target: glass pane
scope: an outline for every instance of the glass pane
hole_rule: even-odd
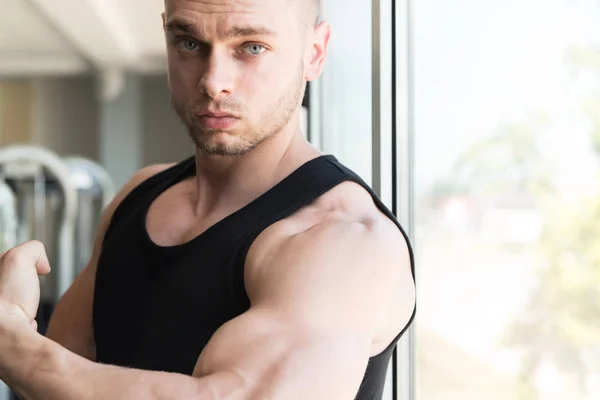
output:
[[[600,190],[598,170],[600,150],[600,0],[578,0],[420,0],[415,2],[416,227],[415,238],[419,285],[419,309],[417,326],[417,400],[555,400],[600,399]]]
[[[348,0],[344,2],[328,1],[321,1],[322,17],[331,24],[332,34],[325,68],[322,76],[317,85],[312,85],[311,90],[319,91],[318,106],[311,101],[309,112],[311,119],[318,119],[319,131],[318,138],[320,143],[313,143],[327,153],[333,154],[343,163],[359,175],[368,184],[372,184],[372,138],[373,124],[372,101],[373,97],[372,76],[372,1]],[[393,396],[391,384],[392,369],[390,365],[386,387],[384,389],[383,400],[392,400]],[[391,169],[384,172],[386,176],[391,176]],[[319,107],[316,117],[313,107]],[[388,56],[391,60],[391,45]],[[391,185],[391,177],[387,183]],[[388,66],[391,72],[391,62]]]
[[[332,35],[325,68],[320,82],[321,88],[322,150],[334,155],[363,178],[369,184],[371,180],[371,150],[372,112],[371,108],[372,90],[371,63],[372,58],[371,1],[349,0],[343,3],[322,1],[322,17],[332,25]]]

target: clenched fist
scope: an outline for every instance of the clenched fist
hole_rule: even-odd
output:
[[[0,254],[0,319],[10,314],[19,314],[28,320],[33,329],[37,329],[35,318],[39,304],[40,296],[40,283],[38,275],[47,275],[50,271],[50,265],[43,244],[37,241],[31,241],[11,249],[4,253]]]

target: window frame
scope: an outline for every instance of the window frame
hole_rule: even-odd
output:
[[[414,111],[413,90],[414,86],[413,53],[413,0],[371,0],[372,43],[371,54],[372,78],[371,87],[372,92],[371,173],[371,186],[383,202],[399,220],[414,245],[414,177]],[[413,322],[411,328],[404,334],[394,352],[388,373],[383,400],[415,400],[415,339]],[[328,117],[325,111],[325,91],[333,89],[319,79],[309,83],[307,101],[309,110],[308,139],[313,145],[326,152],[337,152],[335,132],[328,132],[324,119]]]
[[[373,189],[399,220],[410,238],[414,238],[414,122],[413,13],[414,7],[413,0],[372,0],[372,50],[373,80],[372,84],[373,96],[372,159]],[[412,325],[402,337],[394,351],[388,380],[392,400],[415,400],[415,320]]]

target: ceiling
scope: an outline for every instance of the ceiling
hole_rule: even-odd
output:
[[[163,0],[1,0],[2,4],[0,15],[0,78],[13,76],[81,74],[99,70],[132,70],[144,73],[163,72],[165,67],[164,38],[161,25],[161,16],[164,6]]]

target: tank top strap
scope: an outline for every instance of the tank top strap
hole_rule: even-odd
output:
[[[337,159],[332,155],[324,155],[309,161],[300,167],[273,188],[247,207],[239,222],[245,226],[251,226],[253,233],[258,234],[273,223],[285,218],[311,203],[328,191],[348,178],[344,172],[333,162]]]

